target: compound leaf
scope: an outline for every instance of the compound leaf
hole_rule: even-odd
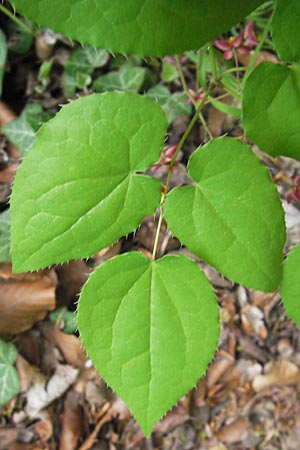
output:
[[[101,95],[97,94],[81,98],[63,107],[54,119],[43,125],[37,135],[36,143],[22,163],[15,180],[11,202],[12,257],[15,272],[33,270],[72,259],[86,257],[109,245],[122,236],[134,231],[145,215],[153,214],[160,201],[161,185],[159,180],[135,173],[147,170],[159,158],[163,145],[167,123],[165,115],[159,105],[147,98],[131,93],[107,93]]]
[[[276,51],[282,60],[290,62],[300,62],[300,35],[299,31],[300,13],[300,4],[299,0],[276,0],[275,4],[275,8],[272,20],[272,35]]]
[[[41,25],[46,26],[71,38],[92,46],[106,49],[113,52],[127,53],[137,53],[143,55],[163,56],[168,54],[181,53],[186,50],[198,48],[239,22],[249,13],[263,2],[263,0],[249,0],[245,1],[235,0],[191,0],[187,1],[177,0],[129,0],[121,2],[117,0],[82,0],[74,2],[74,0],[35,0],[11,0],[17,10]]]
[[[17,351],[15,346],[11,343],[7,343],[0,339],[0,404],[4,404],[20,392],[20,387],[18,375],[16,370],[13,365],[17,357]]]
[[[219,334],[218,306],[211,286],[199,267],[189,259],[183,256],[166,256],[156,261],[149,261],[142,253],[133,252],[112,258],[95,270],[84,287],[80,297],[78,313],[78,324],[81,338],[89,355],[102,377],[125,401],[140,425],[145,435],[149,435],[155,423],[188,391],[195,386],[196,382],[205,372],[215,352]]]
[[[298,244],[288,255],[284,263],[282,283],[281,282],[280,292],[287,316],[291,319],[294,320],[297,325],[300,326],[300,244]]]
[[[144,81],[146,73],[146,69],[142,67],[134,67],[129,64],[124,64],[119,71],[106,74],[99,77],[94,81],[93,86],[94,91],[99,92],[115,90],[125,91],[136,92],[140,89]]]
[[[285,232],[284,215],[276,188],[270,179],[266,168],[261,165],[258,159],[245,144],[231,138],[221,138],[212,141],[205,146],[198,149],[191,157],[188,167],[190,175],[195,182],[194,186],[179,187],[172,190],[167,197],[165,207],[165,217],[172,232],[194,253],[216,268],[225,276],[247,287],[267,291],[273,291],[278,287],[281,277],[282,250],[285,240]]]
[[[298,159],[300,158],[300,67],[294,66],[289,67],[269,62],[263,62],[256,68],[252,72],[247,79],[244,86],[242,111],[243,119],[243,124],[246,136],[254,142],[264,151],[273,156],[283,155]]]

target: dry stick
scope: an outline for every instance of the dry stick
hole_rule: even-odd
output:
[[[97,437],[97,435],[102,427],[105,423],[112,419],[112,413],[107,409],[109,409],[111,405],[108,401],[103,407],[101,411],[100,419],[99,421],[92,432],[85,441],[80,447],[79,450],[89,450],[92,446]]]
[[[174,165],[175,165],[177,157],[189,135],[199,116],[199,114],[205,105],[208,98],[216,82],[215,80],[212,80],[203,98],[199,104],[196,111],[189,124],[185,132],[180,140],[176,150],[169,165],[169,167],[166,184],[164,189],[162,193],[160,205],[160,213],[156,235],[151,259],[153,262],[156,258],[156,255],[159,237],[161,229],[162,222],[163,216],[163,210],[166,196],[169,190],[171,177]]]

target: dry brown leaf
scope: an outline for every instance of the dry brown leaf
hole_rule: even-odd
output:
[[[189,420],[190,418],[189,414],[187,414],[184,408],[180,405],[178,405],[174,410],[174,411],[169,412],[164,418],[155,425],[154,431],[158,436],[162,435],[166,433],[169,433],[175,428]]]
[[[26,392],[29,388],[31,384],[35,374],[36,369],[32,366],[19,354],[18,354],[16,362],[16,367],[18,372],[20,383],[20,390],[22,393]]]
[[[0,430],[0,450],[6,450],[9,446],[11,444],[16,441],[16,440],[18,436],[18,432],[16,428],[3,428],[1,429]]]
[[[59,450],[76,450],[78,447],[78,442],[83,430],[83,410],[81,404],[81,397],[78,393],[72,390],[67,394],[64,404],[64,410],[62,422],[62,427]]]
[[[54,270],[48,270],[27,274],[14,275],[12,272],[11,264],[7,263],[0,263],[0,308],[1,312],[0,319],[0,333],[7,334],[21,333],[21,332],[31,328],[34,323],[43,319],[47,313],[55,308],[55,291],[57,282],[57,278]]]
[[[226,371],[234,365],[235,360],[232,356],[228,354],[220,357],[218,353],[215,360],[208,368],[206,379],[207,377],[207,385],[208,389],[211,389],[224,375]]]
[[[279,63],[277,56],[267,51],[261,50],[263,51],[260,51],[256,59],[256,61],[254,67],[258,66],[261,63],[265,61],[273,62],[275,63]],[[243,53],[237,52],[238,60],[243,66],[248,66],[253,55],[254,51],[252,51],[247,53]]]
[[[53,324],[49,322],[43,322],[39,324],[39,328],[46,339],[52,342],[61,352],[66,362],[71,365],[78,368],[83,368],[85,364],[87,357],[82,345],[80,341],[76,336],[72,335],[66,334],[61,331]]]
[[[300,372],[298,367],[294,364],[285,360],[278,361],[269,364],[267,368],[267,372],[263,375],[257,375],[252,383],[254,391],[259,392],[265,388],[271,386],[283,386],[297,384],[300,380]]]
[[[223,426],[221,430],[218,432],[218,436],[221,440],[227,444],[232,444],[240,442],[246,438],[248,433],[248,429],[250,425],[247,417],[239,417],[239,418],[230,424],[228,425]]]
[[[49,420],[40,420],[34,424],[34,429],[36,434],[38,435],[42,442],[46,443],[52,436],[53,434],[53,426],[51,421]]]
[[[56,272],[58,277],[58,281],[57,296],[59,303],[67,305],[78,296],[84,284],[87,280],[91,272],[91,268],[89,268],[85,261],[80,260],[76,260],[56,267]]]

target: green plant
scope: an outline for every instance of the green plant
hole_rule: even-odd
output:
[[[37,269],[76,258],[85,258],[136,229],[144,216],[161,207],[151,261],[135,251],[115,257],[95,270],[82,291],[78,311],[78,325],[82,341],[101,375],[125,400],[147,436],[157,421],[204,373],[215,352],[219,332],[218,309],[213,291],[199,267],[186,257],[169,255],[156,259],[157,247],[163,217],[176,237],[195,254],[217,268],[223,275],[250,288],[272,292],[281,285],[287,313],[299,323],[297,300],[299,296],[299,248],[289,255],[283,271],[282,265],[285,230],[284,216],[278,193],[266,169],[246,144],[229,137],[212,140],[193,154],[188,165],[190,185],[170,190],[171,175],[178,155],[198,118],[204,122],[201,112],[208,101],[224,109],[211,95],[218,82],[239,99],[242,84],[242,118],[246,135],[272,156],[280,154],[300,158],[299,114],[299,67],[300,51],[296,43],[300,5],[297,1],[276,0],[274,19],[265,21],[262,38],[253,52],[247,68],[221,66],[222,54],[218,54],[211,43],[202,52],[205,67],[197,60],[200,85],[198,93],[188,93],[179,62],[178,70],[184,89],[195,109],[194,115],[168,163],[168,175],[165,187],[156,179],[142,174],[160,159],[168,122],[160,105],[146,97],[130,92],[109,92],[83,97],[63,107],[56,117],[41,127],[34,144],[17,173],[11,200],[13,265],[16,272]],[[236,0],[154,2],[137,0],[124,3],[104,0],[77,2],[13,0],[15,7],[31,19],[90,45],[113,51],[159,56],[200,47],[215,38],[263,2],[258,0],[243,2]],[[266,62],[254,68],[259,51],[267,38],[270,26],[281,57],[293,65],[289,66]],[[94,83],[105,89],[104,82],[116,83],[120,89],[124,80],[124,68],[117,74],[100,78]],[[242,34],[225,58],[237,57]],[[246,72],[242,80],[231,75],[242,70]],[[281,24],[283,15],[288,25],[288,34]],[[208,81],[204,75],[208,66],[212,76]],[[239,116],[239,110],[227,109],[230,114]],[[141,79],[135,89],[141,87],[143,72],[137,72]]]

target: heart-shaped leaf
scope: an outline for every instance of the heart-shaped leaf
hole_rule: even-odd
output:
[[[282,250],[285,240],[285,230],[284,215],[277,190],[271,181],[266,168],[261,165],[259,160],[246,145],[232,138],[221,138],[212,141],[205,146],[200,148],[192,155],[188,167],[190,176],[196,183],[192,186],[174,188],[167,196],[165,207],[165,217],[172,232],[194,253],[215,267],[225,276],[245,286],[265,291],[274,291],[279,284],[281,277]]]
[[[253,71],[247,79],[244,86],[242,111],[243,117],[243,124],[246,136],[254,142],[264,151],[273,156],[283,155],[298,159],[300,159],[300,66],[295,66],[289,67],[269,62],[263,62],[256,68]]]
[[[13,366],[17,357],[17,351],[15,346],[11,343],[7,343],[0,339],[0,404],[4,404],[10,400],[19,393],[20,389],[20,385],[19,381],[18,374],[14,366]]]
[[[37,141],[20,167],[15,180],[11,203],[12,255],[15,272],[33,270],[72,259],[86,257],[109,245],[122,236],[135,230],[145,215],[153,214],[160,201],[161,185],[159,180],[135,173],[145,171],[159,158],[163,145],[167,123],[165,115],[160,106],[149,99],[132,93],[107,93],[102,95],[96,94],[79,99],[62,108],[55,118],[42,126],[37,136]]]
[[[272,35],[276,51],[282,60],[290,62],[300,62],[300,34],[299,30],[300,16],[300,4],[299,0],[276,0],[275,4],[275,8],[272,20]]]
[[[241,20],[256,7],[263,3],[263,0],[191,0],[187,1],[177,0],[128,0],[120,2],[120,0],[84,0],[79,1],[69,0],[34,0],[11,0],[17,10],[41,25],[46,26],[71,38],[95,47],[104,48],[114,52],[127,53],[136,53],[143,55],[163,56],[167,54],[180,53],[186,50],[198,48],[227,30]]]
[[[284,263],[282,283],[281,282],[280,292],[287,316],[291,319],[294,320],[297,325],[300,326],[300,244],[298,244],[288,255]]]
[[[149,261],[142,253],[133,252],[112,258],[95,270],[84,287],[80,297],[78,312],[78,325],[84,346],[100,374],[104,379],[125,401],[140,425],[145,435],[149,435],[155,423],[188,391],[194,387],[197,381],[204,373],[215,352],[219,334],[219,319],[218,306],[211,286],[200,268],[189,259],[183,256],[167,256],[156,261]]]

